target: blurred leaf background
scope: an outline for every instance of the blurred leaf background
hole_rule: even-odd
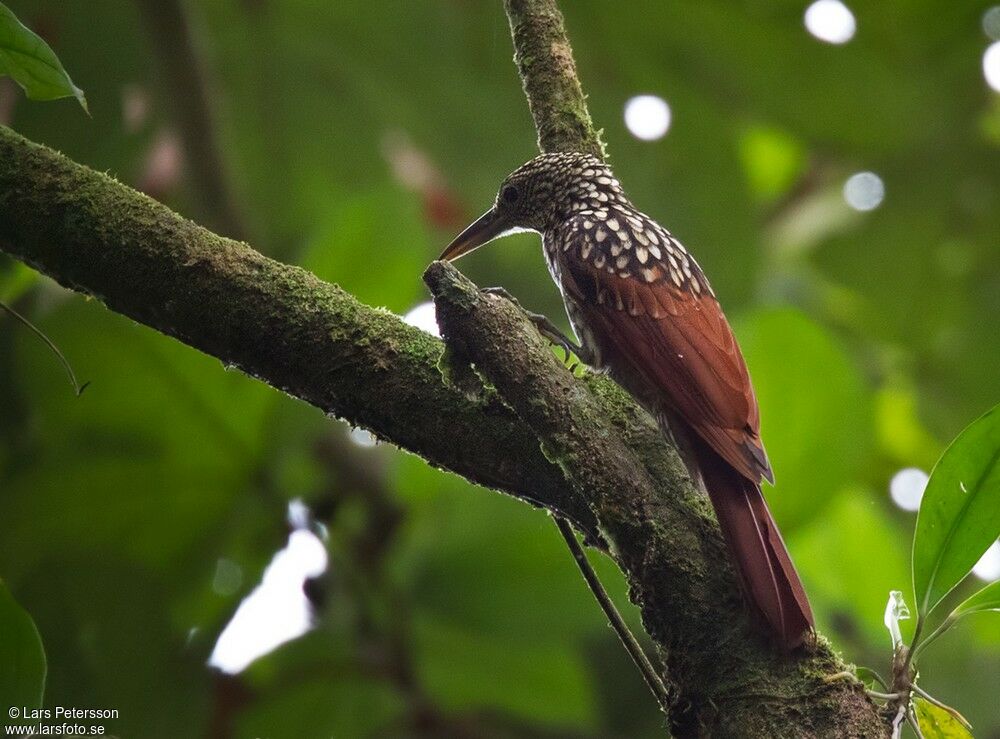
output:
[[[0,262],[0,295],[52,337],[91,387],[75,399],[54,359],[36,339],[5,317],[0,330],[0,577],[38,626],[49,662],[45,704],[119,708],[121,736],[657,736],[658,713],[594,604],[546,514],[426,467],[420,460],[378,445],[306,407],[5,260]],[[613,3],[576,0],[562,3],[583,83],[619,177],[637,205],[671,228],[697,255],[733,321],[753,372],[778,485],[768,494],[813,600],[820,626],[850,660],[882,669],[890,658],[882,614],[889,589],[909,587],[909,544],[915,517],[889,497],[890,481],[903,468],[929,469],[949,439],[1000,398],[1000,96],[984,79],[982,55],[1000,34],[992,3],[847,0],[858,30],[846,44],[824,43],[803,27],[804,2],[763,0]],[[0,79],[0,122],[142,190],[206,225],[242,235],[267,254],[305,266],[368,301],[405,315],[425,300],[420,271],[464,223],[489,205],[501,176],[534,154],[534,133],[511,58],[508,29],[499,0],[416,0],[400,3],[300,0],[190,0],[184,4],[203,71],[231,214],[215,208],[180,122],[194,97],[180,93],[160,47],[167,30],[130,0],[9,0],[10,9],[53,47],[90,102],[91,120],[71,100],[32,105],[9,79]],[[231,676],[205,666],[220,633],[297,525],[323,540],[328,561],[286,588],[284,604],[315,628]],[[923,657],[921,685],[968,716],[980,737],[1000,737],[1000,620],[981,613],[946,635]],[[503,284],[530,307],[566,321],[533,236],[516,236],[462,263],[479,284]],[[667,135],[652,142],[636,138],[622,120],[626,101],[641,93],[662,97],[672,112]],[[857,172],[874,172],[884,185],[884,200],[867,212],[846,203],[844,185]],[[244,641],[252,645],[289,614],[275,607]],[[601,573],[625,605],[622,577],[604,560]]]

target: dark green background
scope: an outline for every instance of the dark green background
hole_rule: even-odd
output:
[[[361,449],[320,413],[2,260],[0,298],[17,306],[57,342],[90,388],[76,400],[46,348],[7,319],[0,328],[0,575],[39,626],[50,664],[45,704],[116,707],[120,736],[198,736],[225,722],[240,736],[407,734],[425,713],[433,735],[459,722],[475,734],[657,736],[655,706],[618,647],[545,514],[442,473],[390,448]],[[823,45],[802,28],[803,1],[567,2],[563,3],[583,83],[618,176],[639,207],[670,227],[699,258],[736,327],[759,392],[765,438],[779,482],[768,495],[813,601],[821,628],[851,661],[885,670],[891,651],[881,617],[890,588],[909,591],[909,544],[915,517],[892,506],[887,481],[902,466],[930,467],[950,437],[1000,399],[1000,98],[982,79],[983,16],[990,3],[852,0],[859,33],[846,46]],[[419,274],[455,231],[489,204],[502,175],[535,153],[533,130],[511,57],[508,29],[499,1],[202,0],[188,4],[207,69],[227,173],[254,246],[339,283],[365,301],[403,314],[426,297]],[[90,102],[90,119],[71,101],[29,103],[7,82],[0,91],[14,129],[158,197],[206,226],[219,223],[188,176],[148,180],[149,151],[175,133],[172,101],[135,6],[124,0],[9,0],[10,9],[48,40]],[[331,571],[320,583],[319,629],[258,662],[238,682],[215,679],[202,665],[218,632],[287,535],[285,507],[292,498],[304,498],[330,529]],[[1000,737],[1000,618],[974,615],[928,651],[922,663],[922,685],[969,716],[980,737]],[[565,321],[534,236],[516,236],[462,263],[480,284],[503,284],[529,306]],[[669,135],[652,144],[634,139],[621,122],[625,100],[644,91],[664,96],[674,112]],[[875,170],[885,181],[886,201],[872,213],[851,212],[840,195],[844,179],[858,170]],[[400,141],[424,154],[440,176],[432,193],[408,189],[392,172]],[[236,562],[244,574],[238,593],[221,597],[211,587],[219,558]],[[147,98],[149,113],[137,126],[125,125],[123,98]],[[600,571],[624,603],[621,577],[606,565]]]

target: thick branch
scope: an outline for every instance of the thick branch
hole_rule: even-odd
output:
[[[503,301],[481,297],[472,285],[439,264],[429,273],[451,342],[497,387],[516,414],[462,370],[462,362],[447,362],[464,389],[443,382],[438,366],[443,354],[441,343],[303,271],[269,260],[245,245],[216,236],[125,187],[0,127],[0,247],[72,288],[95,295],[113,309],[183,341],[320,408],[343,417],[472,480],[548,505],[592,531],[595,511],[642,610],[646,627],[667,657],[682,709],[690,705],[687,734],[702,726],[717,736],[882,736],[885,732],[871,704],[845,681],[827,686],[820,677],[844,668],[822,642],[814,654],[786,660],[761,643],[746,622],[726,556],[708,506],[690,484],[676,456],[650,420],[612,383],[601,378],[572,379],[558,364],[519,313]],[[576,80],[560,19],[551,0],[507,0],[520,62],[544,149],[600,150]]]
[[[572,52],[564,26],[564,22],[555,0],[504,0],[515,48],[515,58],[538,134],[538,145],[543,152],[574,151],[590,153],[601,158],[605,155],[599,131],[594,128],[577,74]]]
[[[557,462],[592,507],[615,558],[627,576],[633,601],[640,607],[646,629],[665,655],[679,708],[686,709],[688,725],[676,728],[685,736],[699,726],[709,728],[712,736],[758,737],[789,736],[883,736],[885,731],[873,705],[857,688],[843,681],[827,685],[822,677],[847,668],[822,640],[812,653],[789,659],[764,642],[750,623],[708,502],[690,481],[679,458],[651,420],[610,379],[592,375],[580,380],[564,369],[517,307],[500,297],[483,294],[453,267],[435,262],[424,276],[435,295],[439,320],[448,345],[474,364],[537,435],[549,458]]]
[[[443,265],[433,265],[425,277],[435,293],[445,338],[468,357],[539,437],[549,457],[558,461],[580,496],[590,502],[614,555],[631,583],[631,596],[642,610],[645,626],[662,650],[681,706],[688,705],[688,725],[676,727],[679,732],[735,736],[882,736],[887,732],[872,703],[847,684],[827,686],[820,677],[840,669],[840,660],[821,640],[813,654],[787,660],[761,641],[748,621],[726,553],[706,500],[689,480],[675,453],[648,418],[607,379],[590,378],[591,395],[529,336],[532,331],[509,305],[479,297],[471,283]],[[590,118],[556,0],[505,0],[518,66],[543,151],[576,150],[604,156],[603,146]],[[477,339],[489,335],[488,345]]]
[[[475,397],[443,381],[438,365],[444,351],[440,342],[388,312],[367,307],[348,294],[301,269],[270,260],[244,244],[215,235],[123,185],[0,126],[0,249],[22,260],[70,288],[98,297],[110,308],[176,338],[333,415],[339,416],[470,480],[533,501],[544,500],[589,531],[593,529],[593,516],[574,496],[559,470],[543,457],[532,433],[492,394],[479,387]]]

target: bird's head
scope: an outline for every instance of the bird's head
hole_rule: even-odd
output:
[[[492,207],[464,230],[447,246],[439,259],[451,261],[502,236],[519,231],[530,230],[542,233],[568,217],[575,211],[587,207],[600,207],[602,203],[624,199],[619,186],[607,165],[591,155],[571,152],[559,152],[539,155],[512,172],[502,182]]]

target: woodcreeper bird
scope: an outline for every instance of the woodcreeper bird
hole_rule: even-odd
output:
[[[763,478],[773,483],[773,473],[759,434],[759,410],[745,361],[720,305],[698,263],[676,237],[632,204],[608,166],[593,156],[577,153],[547,153],[532,159],[506,177],[491,208],[453,240],[440,257],[451,261],[511,231],[532,230],[541,234],[547,266],[560,291],[580,346],[575,346],[542,316],[529,314],[548,338],[574,353],[594,370],[605,371],[657,419],[664,431],[674,440],[695,480],[701,481],[712,503],[749,607],[780,647],[788,651],[802,644],[813,628],[813,618],[806,594],[760,489]]]

